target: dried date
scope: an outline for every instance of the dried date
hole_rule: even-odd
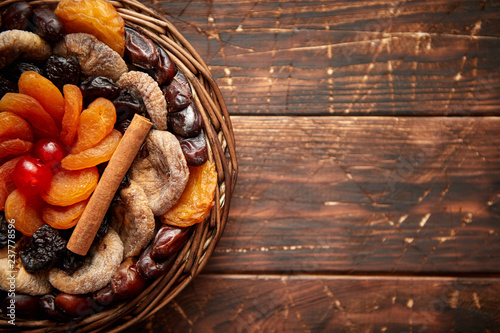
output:
[[[97,313],[103,310],[103,307],[96,302],[91,296],[87,295],[83,295],[69,294],[61,292],[55,298],[55,306],[62,310],[64,314],[73,317],[80,317]]]
[[[159,57],[156,47],[152,40],[140,33],[127,27],[125,29],[125,56],[128,61],[134,65],[141,68],[146,69],[153,69],[157,66]]]
[[[69,317],[64,314],[56,305],[55,300],[56,296],[51,294],[47,294],[40,297],[39,302],[39,306],[42,311],[44,316],[48,317],[51,320],[61,322],[69,321]]]
[[[161,261],[153,259],[151,256],[153,246],[151,243],[143,252],[140,256],[137,263],[137,267],[139,275],[145,279],[155,279],[159,277],[164,275],[172,266],[175,260],[176,256],[170,256],[165,260]]]
[[[28,319],[38,319],[40,310],[39,305],[39,296],[33,296],[25,294],[16,294],[12,297],[7,296],[3,299],[0,305],[0,308],[3,313],[7,315],[13,313],[15,317],[20,317]]]
[[[176,112],[185,109],[191,102],[192,95],[192,91],[188,81],[185,75],[178,70],[176,74],[168,85],[164,87],[163,91],[166,99],[169,110],[169,112]]]
[[[191,166],[199,166],[206,162],[208,158],[208,149],[206,140],[204,134],[203,129],[198,136],[188,138],[180,136],[177,136],[182,150],[184,155],[186,159],[187,164]]]
[[[64,24],[60,18],[51,10],[47,8],[34,8],[31,20],[32,24],[33,22],[34,32],[41,37],[50,42],[56,42],[60,40],[64,36],[66,32]]]
[[[168,124],[174,133],[184,137],[194,137],[199,135],[203,127],[203,121],[200,113],[198,109],[194,103],[192,103],[181,111],[170,113],[168,117]]]
[[[188,239],[190,234],[190,228],[183,228],[167,225],[166,224],[161,226],[156,235],[154,239],[151,253],[151,257],[155,260],[163,260],[168,257],[176,253],[184,246]]]
[[[19,30],[23,30],[27,29],[30,22],[30,18],[33,12],[33,8],[26,2],[17,2],[8,6],[4,12],[2,16],[2,31],[15,29]]]
[[[162,86],[170,82],[175,75],[177,70],[176,66],[168,55],[165,50],[157,46],[156,47],[159,55],[158,60],[158,65],[155,70],[154,75],[155,80],[157,81],[160,86]]]

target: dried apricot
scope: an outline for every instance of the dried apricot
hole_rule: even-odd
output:
[[[82,109],[83,98],[82,93],[79,87],[71,84],[63,85],[63,91],[65,103],[64,106],[64,115],[62,119],[62,123],[60,137],[61,141],[68,146],[72,144],[76,135],[80,116]]]
[[[125,45],[125,22],[110,2],[102,0],[61,0],[55,10],[55,14],[59,16],[65,25],[67,33],[76,33],[81,32],[91,34],[107,45],[123,57]]]
[[[13,179],[13,172],[15,167],[17,163],[23,156],[20,156],[7,161],[0,166],[0,210],[4,210],[6,200],[9,194],[16,189]]]
[[[20,116],[30,123],[33,129],[34,134],[40,138],[44,138],[48,137],[57,138],[59,135],[59,131],[53,118],[48,114],[37,100],[30,96],[19,93],[6,93],[0,101],[0,112],[4,112],[6,111],[14,113]]]
[[[203,221],[214,204],[214,195],[217,182],[217,175],[214,164],[209,161],[198,167],[189,166],[190,176],[188,182],[184,191],[178,202],[161,217],[161,222],[171,225],[182,227],[186,227]]]
[[[81,201],[88,199],[97,185],[99,174],[96,166],[89,168],[75,171],[62,169],[54,174],[51,184],[48,190],[41,194],[42,199],[49,204],[57,206],[69,206]]]
[[[56,229],[68,229],[74,227],[78,223],[79,219],[83,212],[89,200],[83,200],[85,201],[78,202],[72,205],[63,207],[59,206],[54,206],[48,205],[43,208],[42,216],[45,223]]]
[[[122,134],[114,128],[111,133],[95,146],[91,148],[82,151],[76,154],[70,154],[63,158],[61,162],[62,167],[68,170],[78,170],[94,166],[109,161],[120,141]]]
[[[29,151],[34,144],[31,142],[19,139],[4,139],[0,138],[0,158],[8,156],[14,156],[23,154]]]
[[[27,141],[33,142],[33,132],[31,127],[28,122],[21,117],[11,112],[0,112],[0,138],[10,138],[14,139],[16,138]]]
[[[64,114],[64,99],[62,94],[60,91],[51,81],[35,71],[27,71],[22,73],[18,81],[19,94],[20,93],[28,95],[36,99],[42,106],[46,112],[50,114],[57,124],[60,125]]]
[[[78,153],[94,146],[112,132],[116,119],[116,111],[112,102],[107,99],[101,97],[96,99],[90,104],[88,108],[81,113],[77,130],[77,135],[76,140],[71,150],[71,153]]]
[[[17,189],[10,193],[5,203],[5,216],[7,220],[14,220],[15,229],[27,236],[32,236],[35,231],[40,227],[45,224],[42,218],[42,211],[44,203],[39,196],[32,196],[28,197],[24,195]]]

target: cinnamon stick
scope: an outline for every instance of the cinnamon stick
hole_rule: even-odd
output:
[[[90,198],[86,207],[67,244],[67,248],[74,253],[81,255],[86,255],[90,247],[120,184],[131,165],[141,146],[147,136],[152,125],[150,121],[146,118],[136,114],[119,143],[99,181],[94,192]]]

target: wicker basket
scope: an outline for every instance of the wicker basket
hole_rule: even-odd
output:
[[[189,43],[169,21],[154,11],[135,0],[124,0],[120,1],[111,1],[127,24],[154,40],[157,44],[164,48],[180,70],[185,74],[192,86],[194,101],[202,114],[207,142],[209,147],[209,160],[215,164],[218,175],[218,184],[215,195],[215,203],[206,221],[196,225],[190,238],[184,247],[180,250],[170,271],[164,276],[153,281],[140,295],[129,301],[107,308],[103,311],[70,323],[59,323],[46,320],[28,321],[17,317],[15,326],[10,325],[5,318],[0,318],[0,331],[20,330],[33,332],[44,331],[118,332],[139,323],[158,311],[173,299],[203,268],[207,262],[223,232],[228,216],[230,201],[237,177],[237,164],[234,137],[230,118],[221,93],[214,80],[207,65]],[[58,0],[46,0],[34,1],[26,0],[33,6],[47,6],[54,9]],[[20,0],[8,0],[0,3],[0,12],[6,5]]]

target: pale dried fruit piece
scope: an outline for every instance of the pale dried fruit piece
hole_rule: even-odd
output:
[[[163,94],[157,82],[150,76],[146,73],[137,71],[130,71],[120,76],[122,77],[116,82],[117,86],[128,91],[132,94],[141,98],[142,98],[152,122],[155,129],[162,130],[167,130],[167,105]]]
[[[189,170],[184,156],[179,143],[175,136],[168,131],[151,130],[145,142],[145,148],[148,154],[144,159],[139,153],[134,161],[129,171],[129,178],[142,187],[148,199],[149,205],[155,216],[161,216],[176,203],[182,194],[189,178]]]
[[[10,64],[20,57],[36,61],[45,61],[52,53],[51,45],[48,43],[39,36],[31,32],[19,30],[8,30],[0,33],[0,69]]]
[[[63,158],[61,162],[62,167],[68,170],[78,170],[94,166],[109,161],[120,141],[122,134],[117,130],[113,129],[111,133],[95,146],[75,154],[70,154]]]
[[[138,186],[132,179],[129,186],[120,191],[121,204],[114,209],[115,214],[112,220],[112,226],[116,229],[119,234],[124,246],[124,257],[135,256],[139,254],[147,245],[154,236],[155,224],[155,219],[153,213],[149,207],[146,195],[140,186]]]
[[[5,290],[11,290],[11,282],[14,282],[16,293],[32,295],[32,296],[39,295],[44,295],[49,293],[54,289],[48,280],[48,272],[38,272],[34,274],[28,273],[20,263],[16,263],[14,268],[10,267],[10,263],[7,257],[0,259],[0,289]]]
[[[57,44],[54,48],[54,54],[60,55],[66,57],[75,56],[79,61],[82,73],[91,76],[107,76],[115,81],[124,73],[128,71],[127,65],[120,55],[95,37],[89,34],[83,33],[73,33],[65,36],[62,41]]]
[[[71,294],[85,294],[99,290],[104,287],[109,283],[123,260],[123,244],[119,236],[111,227],[107,233],[99,244],[92,247],[88,256],[83,266],[70,275],[57,268],[51,269],[49,273],[49,281],[55,288],[63,292]]]

